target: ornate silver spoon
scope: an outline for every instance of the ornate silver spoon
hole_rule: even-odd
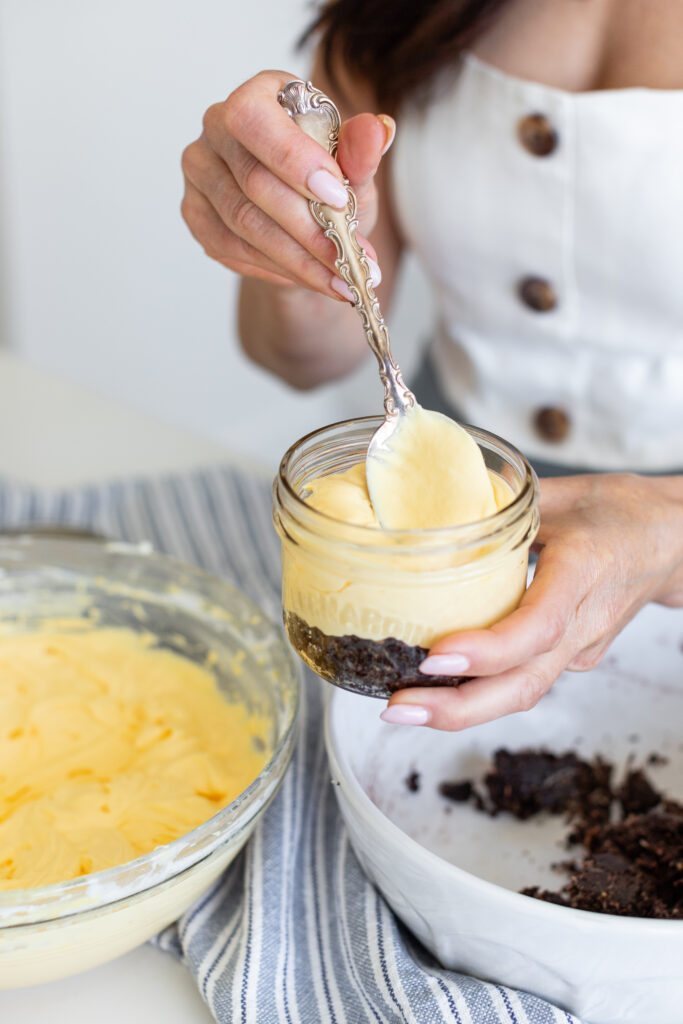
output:
[[[400,369],[392,356],[388,329],[380,311],[379,303],[372,286],[370,265],[365,251],[357,241],[356,232],[358,224],[356,196],[345,178],[348,197],[346,209],[338,210],[316,201],[309,201],[311,213],[328,238],[334,242],[338,254],[335,263],[338,273],[349,287],[354,297],[354,307],[361,317],[367,340],[378,361],[380,377],[384,387],[385,421],[373,436],[368,449],[369,460],[388,448],[389,442],[404,412],[417,404],[415,397],[404,383]],[[302,130],[335,156],[341,122],[339,111],[331,100],[309,82],[294,79],[278,93],[278,101]]]
[[[349,200],[345,210],[337,210],[314,200],[309,203],[313,217],[337,248],[336,268],[353,293],[355,308],[361,317],[368,342],[377,359],[384,390],[385,421],[371,438],[366,457],[366,481],[371,502],[380,527],[392,529],[432,528],[476,521],[496,511],[495,497],[481,452],[470,435],[446,415],[423,409],[403,381],[401,372],[391,353],[388,331],[371,282],[371,271],[367,256],[357,240],[357,204],[354,192],[345,181]],[[330,99],[310,84],[297,80],[288,83],[278,95],[279,102],[302,130],[335,156],[341,122],[339,112]]]

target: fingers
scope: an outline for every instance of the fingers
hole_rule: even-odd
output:
[[[278,266],[266,260],[254,248],[234,234],[223,222],[204,195],[188,183],[181,207],[181,211],[186,222],[197,239],[201,241],[207,255],[216,260],[228,264],[233,261],[245,264],[261,265],[261,270],[278,275]]]
[[[186,176],[186,192],[182,205],[182,214],[192,233],[204,248],[208,255],[234,270],[238,261],[277,275],[287,282],[306,286],[334,298],[341,298],[332,286],[336,276],[333,267],[334,246],[315,227],[304,200],[299,200],[308,215],[307,240],[317,251],[317,256],[311,253],[262,209],[246,197],[237,184],[229,169],[213,154],[206,154],[195,160],[186,157],[184,164]],[[289,225],[300,234],[299,225]]]
[[[300,283],[312,287],[310,282],[296,276],[293,283],[292,276],[284,276],[280,265],[266,258],[263,253],[238,236],[225,225],[205,196],[189,183],[181,207],[183,216],[191,231],[202,245],[207,255],[236,272],[290,286],[294,283]],[[324,281],[322,291],[328,288]],[[332,297],[338,297],[331,291]]]
[[[376,204],[376,192],[374,184],[374,178],[383,155],[391,144],[395,133],[395,121],[386,115],[377,116],[369,113],[363,113],[348,120],[342,125],[339,136],[337,159],[355,192],[357,198],[359,219],[363,224],[370,212],[374,221],[374,208]]]
[[[224,146],[229,158],[227,165],[209,147],[196,174],[200,180],[195,182],[212,200],[218,211],[226,222],[248,230],[255,209],[263,213],[299,242],[301,246],[332,270],[336,256],[335,246],[323,233],[312,218],[307,201],[292,192],[291,188],[265,167],[236,140],[231,140]]]
[[[568,656],[566,651],[560,649],[533,659],[526,664],[495,676],[472,680],[453,688],[443,687],[408,689],[393,695],[387,709],[379,716],[385,721],[395,724],[427,725],[440,730],[457,731],[481,724],[512,713],[531,710],[546,693],[564,669]]]
[[[214,150],[227,161],[226,141],[233,137],[264,166],[306,199],[317,199],[340,209],[347,205],[342,172],[336,160],[321,146],[302,131],[277,101],[277,92],[293,77],[285,72],[268,71],[262,72],[239,87],[223,102],[210,107],[204,117],[204,130]]]
[[[464,675],[491,676],[520,665],[539,655],[555,650],[571,630],[574,613],[586,592],[586,580],[573,561],[571,550],[549,546],[541,553],[533,582],[524,595],[518,608],[504,619],[487,629],[464,631],[445,638],[433,646],[428,657],[420,666],[420,671],[426,675]]]
[[[229,170],[238,189],[237,196],[222,202],[216,207],[223,218],[231,217],[239,234],[255,244],[264,237],[267,228],[273,234],[270,258],[280,250],[283,240],[280,232],[272,232],[272,225],[278,225],[286,237],[294,238],[305,251],[325,265],[336,276],[337,251],[333,242],[325,237],[319,226],[312,218],[308,202],[293,194],[290,188],[263,166],[234,139],[229,148],[231,158]],[[301,276],[301,254],[291,250],[296,259],[291,268]],[[373,284],[378,285],[381,279],[379,268],[374,267]],[[368,246],[370,259],[376,259],[376,254],[372,246]],[[260,212],[266,214],[266,219],[261,219]]]
[[[363,113],[345,121],[340,129],[337,154],[337,159],[343,171],[355,189],[363,187],[376,173],[390,134],[384,121],[374,114]],[[390,137],[393,139],[393,130]]]
[[[215,104],[205,114],[203,135],[185,150],[182,163],[186,181],[207,198],[229,233],[219,233],[213,223],[210,238],[201,233],[210,223],[189,187],[182,211],[193,234],[213,257],[235,270],[238,262],[344,301],[352,297],[335,272],[336,248],[310,216],[307,200],[314,197],[335,206],[347,205],[340,166],[321,145],[309,138],[277,103],[277,91],[292,77],[282,72],[263,72],[240,87],[222,104]],[[393,121],[368,114],[352,119],[343,149],[360,186],[365,208],[377,205],[371,178],[393,132]],[[373,284],[378,285],[381,277],[373,247],[365,246],[373,265]],[[238,239],[250,247],[247,260]],[[216,248],[217,235],[222,234],[222,247]]]

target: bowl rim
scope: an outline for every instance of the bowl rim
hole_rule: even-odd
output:
[[[239,835],[266,806],[281,782],[293,751],[301,704],[301,670],[280,628],[262,608],[231,581],[183,560],[154,550],[149,542],[136,543],[91,537],[77,539],[35,535],[28,532],[9,537],[0,536],[0,553],[16,546],[39,553],[44,548],[63,552],[92,545],[115,559],[143,558],[151,563],[182,572],[185,576],[205,581],[237,596],[251,615],[257,615],[263,624],[278,642],[288,668],[290,699],[286,723],[266,764],[246,788],[228,804],[183,835],[136,858],[84,876],[30,888],[0,891],[0,930],[65,920],[82,912],[91,912],[140,894],[172,879],[207,858],[231,833],[219,834],[223,824],[234,818],[233,836]],[[117,884],[119,875],[132,873],[131,881]],[[203,845],[183,855],[183,848],[203,841]],[[246,807],[251,812],[244,817],[238,816]]]
[[[325,710],[325,742],[333,778],[337,780],[349,802],[371,825],[381,830],[398,845],[403,845],[412,861],[423,860],[433,876],[435,868],[448,877],[477,891],[510,905],[511,911],[527,913],[560,926],[570,924],[595,926],[605,932],[616,931],[642,934],[656,931],[658,935],[677,933],[683,937],[683,921],[606,914],[569,907],[565,907],[528,896],[482,878],[448,861],[423,846],[392,822],[369,797],[353,770],[348,754],[340,742],[339,718],[340,712],[334,710],[341,702],[358,696],[334,687],[328,697]]]

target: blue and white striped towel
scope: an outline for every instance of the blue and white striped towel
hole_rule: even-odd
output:
[[[580,1024],[574,1017],[533,996],[444,970],[413,940],[363,874],[353,854],[336,805],[326,765],[322,724],[322,684],[309,673],[305,682],[300,742],[280,792],[239,857],[194,907],[156,940],[163,948],[183,958],[218,1024],[545,1024]],[[0,484],[0,528],[51,521],[92,528],[109,536],[134,541],[150,539],[155,547],[227,577],[278,620],[280,612],[278,543],[271,526],[269,486],[227,468],[188,475],[62,492],[40,492],[12,484]]]

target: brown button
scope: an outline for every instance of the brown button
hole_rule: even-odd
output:
[[[553,153],[557,147],[559,140],[557,133],[545,115],[536,113],[525,116],[520,119],[517,127],[519,139],[527,151],[533,155],[540,157],[544,157]]]
[[[534,425],[540,437],[549,443],[558,443],[564,440],[568,435],[571,425],[570,417],[564,410],[554,407],[545,407],[538,410],[534,417]]]
[[[540,277],[529,276],[520,280],[518,287],[518,294],[522,301],[530,308],[539,312],[547,312],[553,310],[557,304],[557,296],[553,287],[550,282]]]

